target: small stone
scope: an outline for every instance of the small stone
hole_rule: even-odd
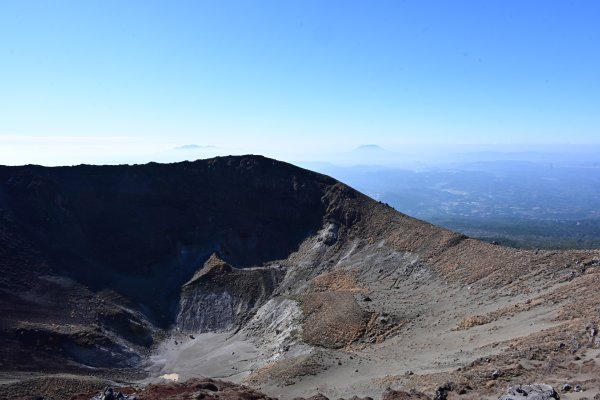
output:
[[[466,394],[468,391],[472,390],[472,387],[469,385],[465,383],[459,383],[455,389],[456,392],[460,395]]]

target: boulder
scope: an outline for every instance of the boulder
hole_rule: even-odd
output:
[[[499,400],[557,400],[561,398],[551,385],[544,384],[534,384],[530,385],[511,385],[507,390],[507,394],[500,397]]]
[[[448,393],[454,389],[454,384],[450,382],[447,382],[437,388],[434,396],[434,400],[447,400],[448,396]]]

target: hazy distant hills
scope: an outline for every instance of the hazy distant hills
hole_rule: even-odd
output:
[[[203,145],[191,144],[187,144],[185,145],[178,146],[173,149],[174,150],[193,150],[208,149],[212,149],[216,147],[217,146],[209,145]]]
[[[387,203],[408,214],[464,233],[471,236],[500,241],[511,245],[529,247],[590,248],[600,247],[600,164],[589,161],[578,161],[571,158],[562,162],[548,155],[540,156],[558,162],[509,160],[513,155],[507,154],[505,160],[443,163],[432,164],[413,169],[375,164],[378,158],[372,158],[372,165],[337,166],[330,163],[305,163],[306,167],[328,174],[348,183],[376,199]],[[365,148],[366,152],[381,152],[380,148]],[[530,155],[519,154],[525,159]]]

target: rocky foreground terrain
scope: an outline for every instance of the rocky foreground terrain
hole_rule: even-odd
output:
[[[540,392],[538,398],[588,399],[600,397],[600,293],[600,251],[524,251],[483,243],[409,217],[328,177],[260,156],[241,156],[162,165],[47,167],[0,167],[0,384],[0,399],[86,399],[106,397],[105,386],[140,399],[210,398],[233,399],[370,397],[383,400],[441,398],[482,399],[537,398],[518,386],[544,382],[560,393]]]

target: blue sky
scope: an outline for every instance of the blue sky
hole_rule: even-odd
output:
[[[376,143],[395,151],[415,146],[518,146],[600,144],[600,1],[180,1],[54,1],[0,0],[0,164],[22,163],[123,162],[147,159],[184,144],[213,145],[230,152],[260,152],[285,158],[305,158],[330,151],[346,151],[365,143]]]

